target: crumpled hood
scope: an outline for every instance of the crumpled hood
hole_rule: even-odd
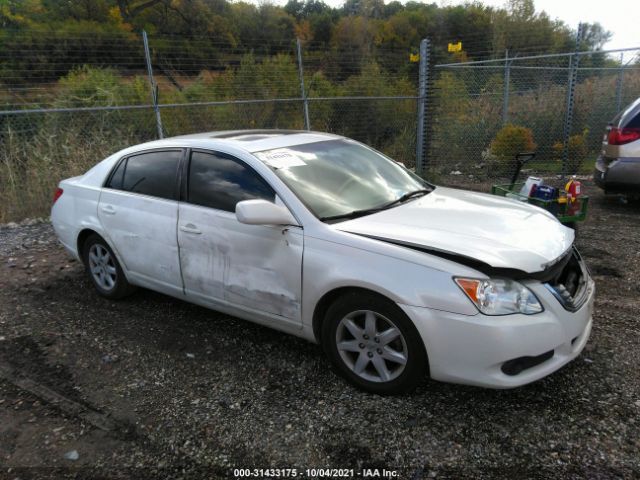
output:
[[[549,213],[540,208],[519,201],[496,196],[442,187],[438,187],[432,193],[396,207],[373,214],[332,225],[336,229],[401,244],[435,250],[451,254],[464,256],[487,264],[492,267],[514,269],[532,273],[543,270],[569,249],[574,242],[574,231],[561,224]]]

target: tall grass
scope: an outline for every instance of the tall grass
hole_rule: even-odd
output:
[[[0,223],[31,217],[40,217],[47,216],[51,205],[52,196],[60,180],[82,174],[99,161],[120,148],[142,141],[146,137],[125,127],[117,129],[104,129],[104,121],[96,120],[95,115],[62,113],[50,116],[33,134],[28,135],[7,125],[1,137],[3,144],[0,150]],[[91,128],[79,128],[80,123],[88,124]]]

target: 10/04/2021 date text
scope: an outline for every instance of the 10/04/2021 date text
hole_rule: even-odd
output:
[[[381,469],[377,468],[365,468],[357,470],[353,469],[329,468],[308,468],[304,469],[292,468],[237,468],[233,470],[233,477],[237,479],[246,478],[307,478],[311,479],[330,478],[398,478],[398,472],[394,470]]]

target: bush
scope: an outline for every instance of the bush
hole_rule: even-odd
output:
[[[534,141],[531,129],[524,127],[511,124],[507,124],[501,129],[497,133],[490,145],[490,152],[495,158],[496,165],[490,166],[500,171],[500,173],[505,173],[513,164],[516,154],[523,152],[529,152],[534,151],[537,145]]]
[[[108,68],[91,67],[84,65],[73,69],[65,76],[58,80],[58,89],[55,102],[56,107],[67,108],[105,106],[110,106],[131,103],[129,98],[123,98],[122,80],[115,70]]]
[[[587,144],[588,129],[585,129],[582,133],[570,136],[568,143],[568,152],[567,173],[572,174],[578,173],[589,155],[589,151]],[[564,142],[559,141],[553,145],[554,156],[562,162]]]

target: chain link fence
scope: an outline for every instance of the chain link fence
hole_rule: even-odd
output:
[[[600,53],[581,57],[571,89],[571,55],[545,56],[430,66],[428,40],[420,44],[421,62],[410,61],[410,51],[360,44],[339,47],[288,40],[268,44],[256,42],[253,48],[234,47],[214,39],[149,36],[136,33],[88,36],[41,32],[37,35],[12,36],[0,55],[0,222],[47,214],[51,195],[59,179],[79,174],[119,148],[158,138],[212,130],[259,128],[311,129],[349,136],[373,146],[438,183],[483,189],[509,175],[513,162],[492,148],[499,131],[508,124],[530,129],[532,146],[538,155],[528,168],[532,172],[549,175],[586,171],[597,152],[605,126],[619,108],[640,94],[640,68],[633,60],[625,66]],[[573,120],[567,121],[567,101],[570,89],[574,93]],[[625,59],[635,60],[638,51],[629,51]],[[577,161],[576,165],[562,161],[566,156]]]
[[[40,33],[12,37],[0,55],[0,222],[47,214],[51,195],[60,179],[82,173],[101,159],[123,147],[157,138],[214,130],[262,128],[310,129],[341,134],[363,141],[411,165],[414,161],[416,140],[417,64],[409,62],[409,52],[375,47],[341,49],[319,44],[301,44],[294,39],[268,44],[256,41],[253,48],[237,48],[214,39],[126,34],[87,36]]]
[[[426,175],[443,184],[487,190],[492,183],[508,182],[515,168],[514,154],[521,151],[536,151],[536,157],[523,168],[524,174],[540,175],[550,180],[572,174],[585,175],[590,173],[600,149],[605,127],[618,111],[640,95],[640,67],[637,62],[640,50],[629,49],[625,52],[626,64],[602,53],[547,55],[499,60],[438,65],[434,66],[428,95],[430,106],[427,120],[430,130],[427,155]]]

